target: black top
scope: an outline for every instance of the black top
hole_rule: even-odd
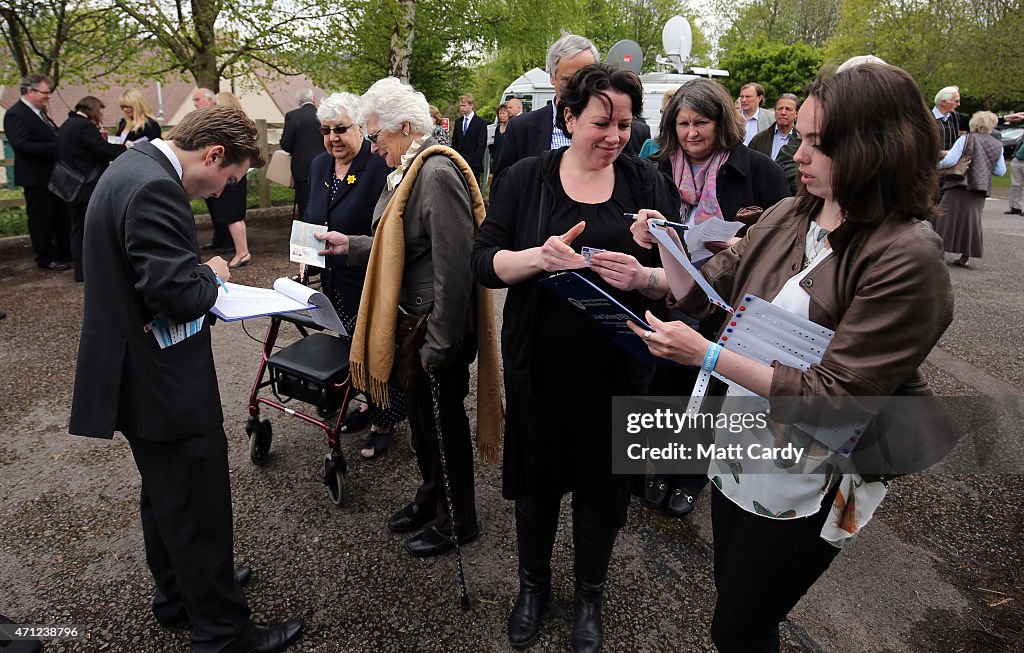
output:
[[[98,169],[105,169],[110,161],[125,152],[125,146],[110,143],[103,137],[95,123],[73,111],[59,129],[57,139],[58,158],[74,170],[87,175],[95,174]]]
[[[7,111],[4,117],[4,129],[6,137],[15,153],[14,174],[14,181],[16,185],[24,187],[44,187],[48,184],[56,159],[57,152],[56,143],[57,127],[39,116],[24,102],[19,99]]]
[[[291,170],[294,181],[306,181],[310,179],[310,166],[313,160],[325,151],[323,138],[319,132],[320,123],[317,118],[315,106],[311,103],[307,103],[285,114],[284,126],[280,143],[282,149],[291,154]]]
[[[454,122],[452,133],[452,146],[465,160],[477,176],[483,171],[483,161],[487,143],[487,125],[483,119],[474,114],[468,125],[467,129],[463,132],[465,117],[460,115]]]
[[[371,235],[371,222],[374,209],[390,171],[383,158],[370,152],[370,142],[365,140],[343,179],[336,179],[334,172],[334,158],[324,151],[311,163],[310,196],[304,219],[306,223],[325,225],[331,230],[350,235]],[[357,316],[366,267],[349,267],[347,255],[328,255],[326,259],[327,269],[323,275],[324,291],[343,320]]]
[[[127,141],[135,141],[145,137],[151,141],[162,137],[162,133],[160,125],[151,117],[147,117],[144,125],[126,134],[124,140]],[[127,122],[125,118],[121,118],[117,126],[116,134],[120,136],[125,127]]]

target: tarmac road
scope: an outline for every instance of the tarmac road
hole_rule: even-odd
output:
[[[383,525],[388,516],[413,496],[417,473],[413,455],[402,445],[377,462],[358,459],[362,435],[345,436],[344,450],[350,464],[346,500],[333,507],[320,480],[326,437],[310,425],[264,409],[274,428],[273,452],[265,467],[250,464],[243,425],[267,319],[215,326],[214,343],[230,444],[237,560],[256,569],[247,593],[257,621],[303,617],[306,634],[294,651],[506,651],[504,623],[516,589],[514,532],[511,505],[500,497],[500,466],[478,464],[476,475],[482,537],[463,549],[474,607],[460,612],[452,558],[413,561]],[[72,438],[66,432],[83,295],[69,274],[36,271],[26,238],[0,240],[0,307],[9,314],[0,324],[0,612],[23,623],[83,625],[86,641],[47,643],[45,651],[163,652],[188,650],[188,632],[159,629],[147,608],[152,589],[144,558],[138,514],[139,480],[126,442]],[[900,478],[861,540],[844,552],[794,611],[784,629],[784,651],[835,653],[1021,651],[1024,616],[1023,476],[961,473]],[[714,599],[709,501],[705,495],[690,518],[675,521],[634,503],[614,554],[605,610],[606,651],[714,651],[707,632]],[[924,368],[931,382],[948,396],[1024,394],[1024,354],[1016,331],[1024,321],[1024,218],[1002,215],[1006,202],[991,200],[985,211],[986,256],[970,269],[950,268],[956,295],[956,320]],[[233,282],[266,286],[294,270],[285,257],[290,216],[275,210],[248,221],[254,264],[235,272]],[[555,556],[554,603],[535,651],[567,651],[572,558],[569,528],[561,528]],[[1005,425],[988,455],[1021,472],[1019,424]],[[963,442],[947,464],[959,472],[974,470],[980,446]],[[201,220],[201,243],[209,239],[209,223]],[[787,560],[764,560],[764,564],[787,565]]]

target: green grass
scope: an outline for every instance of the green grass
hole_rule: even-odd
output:
[[[0,207],[0,237],[23,235],[28,234],[27,223],[27,217],[24,207]],[[294,199],[294,190],[275,184],[270,184],[272,206],[292,206]],[[251,182],[248,194],[247,203],[247,208],[251,209],[259,207],[258,187]],[[18,199],[24,197],[21,188],[15,189],[0,188],[0,199]],[[205,202],[201,200],[197,200],[190,203],[194,214],[204,214],[208,212]]]
[[[1011,178],[1008,169],[1006,174],[1002,176],[994,176],[992,183],[993,187],[1004,187],[1009,188],[1011,185]]]

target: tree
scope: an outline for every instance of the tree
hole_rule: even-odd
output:
[[[767,98],[771,101],[782,93],[788,92],[800,95],[809,83],[815,79],[825,58],[822,50],[804,43],[799,43],[791,45],[773,44],[758,40],[752,43],[747,43],[736,45],[720,63],[730,71],[730,76],[723,83],[735,97],[744,83],[755,81],[759,83],[765,88]]]
[[[719,45],[726,54],[739,45],[760,39],[767,43],[790,45],[803,42],[821,48],[835,31],[840,15],[840,0],[758,0],[739,6],[745,0],[724,0],[719,10],[736,17],[720,40]]]
[[[123,23],[111,9],[85,0],[3,0],[0,4],[0,34],[9,56],[0,63],[0,81],[11,83],[31,73],[42,73],[52,78],[55,89],[63,81],[79,81],[92,80],[121,71],[137,56],[140,40],[134,26]]]
[[[110,0],[115,7],[133,20],[144,36],[151,38],[157,47],[155,55],[149,63],[156,74],[175,70],[191,74],[198,86],[217,89],[221,78],[231,78],[257,72],[264,73],[294,74],[303,71],[295,63],[304,61],[293,45],[314,30],[319,30],[320,19],[342,12],[343,8],[329,9],[316,0],[159,0],[152,2],[139,2],[135,0]]]

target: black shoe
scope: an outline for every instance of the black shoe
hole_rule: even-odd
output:
[[[295,643],[301,633],[302,627],[302,620],[293,620],[284,623],[260,624],[254,624],[254,645],[251,653],[278,653],[285,650]]]
[[[40,264],[39,267],[40,269],[56,271],[63,271],[68,270],[71,266],[67,263],[60,261],[52,261],[46,264]]]
[[[5,311],[0,310],[0,320],[1,320],[5,319],[7,315]]]
[[[507,630],[510,644],[516,648],[525,648],[534,643],[539,635],[542,617],[550,596],[550,579],[533,578],[520,567],[520,587],[519,594],[508,618]]]
[[[1022,209],[1011,208],[1010,209],[1004,212],[1004,214],[1009,215],[1022,215]]]
[[[696,498],[681,488],[677,488],[670,496],[664,508],[665,512],[671,516],[680,518],[690,513],[693,509],[695,504]]]
[[[183,607],[175,616],[167,618],[156,617],[161,626],[165,628],[180,628],[190,624],[190,620],[186,612]],[[234,580],[242,587],[244,587],[249,583],[252,573],[251,567],[247,566],[237,567],[233,572]]]
[[[430,557],[444,554],[454,547],[452,539],[439,531],[434,525],[430,525],[417,535],[407,541],[405,546],[408,552],[415,557]],[[458,538],[460,545],[474,541],[479,535],[479,529],[475,528],[472,532]]]
[[[417,530],[434,519],[434,513],[421,508],[414,501],[394,514],[387,522],[387,528],[393,533],[399,534]]]
[[[647,481],[644,498],[647,504],[653,507],[660,507],[664,504],[670,493],[670,489],[666,481],[662,478],[655,476]]]
[[[573,604],[573,627],[571,637],[571,647],[574,653],[597,653],[601,647],[603,633],[601,611],[603,585],[591,585],[577,580]]]
[[[216,249],[216,245],[212,242],[202,244],[199,249],[207,251]]]

